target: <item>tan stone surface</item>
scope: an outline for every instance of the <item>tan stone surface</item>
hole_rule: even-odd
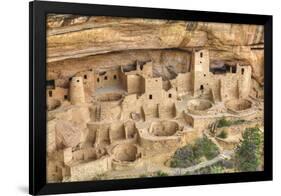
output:
[[[68,147],[74,147],[79,144],[80,140],[81,134],[80,130],[75,127],[72,123],[68,123],[64,121],[58,121],[56,125],[56,140],[58,145],[61,144],[63,145],[63,148]]]
[[[150,173],[161,169],[175,175],[177,171],[169,168],[168,162],[177,148],[194,142],[197,138],[201,137],[222,117],[232,120],[243,119],[250,122],[244,128],[258,122],[262,128],[263,114],[263,32],[262,26],[195,22],[119,18],[107,17],[90,17],[66,15],[53,15],[47,20],[48,32],[48,54],[47,79],[54,84],[47,89],[48,120],[47,125],[47,139],[48,165],[47,174],[49,182],[78,181],[138,177],[145,172]],[[234,148],[237,144],[236,140],[243,130],[234,126],[229,130],[234,139],[219,140],[213,136],[212,140],[221,150]],[[209,162],[216,162],[219,157]]]

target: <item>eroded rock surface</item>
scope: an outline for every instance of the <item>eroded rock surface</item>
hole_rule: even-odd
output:
[[[210,54],[211,66],[219,66],[221,62],[226,62],[232,64],[239,62],[251,65],[253,69],[253,77],[259,84],[263,84],[263,27],[256,25],[248,25],[196,22],[143,19],[134,18],[130,19],[126,18],[110,17],[92,17],[65,15],[56,15],[48,17],[48,34],[47,38],[48,46],[48,60],[51,71],[48,78],[62,78],[66,76],[59,74],[58,67],[68,64],[69,75],[73,74],[72,71],[76,66],[83,67],[87,67],[87,64],[93,64],[97,66],[116,66],[122,64],[128,64],[137,59],[142,60],[158,59],[160,61],[165,62],[162,68],[155,68],[155,72],[160,74],[164,73],[169,78],[173,77],[173,73],[180,70],[172,70],[171,65],[175,64],[179,61],[184,64],[190,64],[188,52],[195,48],[206,48],[210,50]],[[77,61],[73,58],[84,57],[79,59],[80,63],[77,66]],[[178,49],[172,51],[160,50],[158,49]]]
[[[79,129],[73,125],[73,123],[65,121],[58,121],[56,125],[56,134],[57,138],[56,139],[57,143],[63,145],[63,147],[74,147],[79,144],[81,135],[81,133]]]

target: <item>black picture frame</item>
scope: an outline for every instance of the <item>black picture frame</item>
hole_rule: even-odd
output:
[[[178,10],[136,7],[132,7],[101,5],[38,1],[34,1],[29,3],[29,15],[30,29],[29,36],[30,44],[29,91],[29,123],[30,127],[29,138],[29,157],[29,193],[33,195],[44,194],[72,193],[98,191],[133,189],[195,185],[199,185],[223,183],[246,182],[272,180],[272,102],[272,23],[273,17],[269,15],[240,14],[216,12]],[[131,17],[162,19],[216,22],[246,24],[253,24],[264,25],[264,60],[265,64],[264,75],[264,125],[265,129],[264,142],[264,171],[254,172],[203,175],[160,177],[96,181],[57,183],[48,184],[46,181],[46,24],[46,17],[47,13],[92,15]]]

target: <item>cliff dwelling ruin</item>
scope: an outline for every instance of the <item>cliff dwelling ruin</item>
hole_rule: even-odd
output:
[[[142,175],[153,176],[159,171],[163,171],[170,175],[180,175],[176,169],[169,167],[169,161],[177,149],[189,144],[193,144],[198,138],[207,137],[217,146],[221,154],[232,151],[239,142],[245,127],[256,126],[263,130],[263,30],[261,26],[175,21],[102,17],[90,17],[67,15],[52,15],[48,15],[47,26],[48,57],[46,90],[47,104],[47,168],[47,182],[87,181],[92,180],[135,178]],[[244,123],[228,126],[228,138],[218,138],[212,133],[222,131],[217,124],[221,119]]]

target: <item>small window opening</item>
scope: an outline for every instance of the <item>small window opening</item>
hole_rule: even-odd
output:
[[[170,92],[168,95],[169,98],[172,98],[172,94]]]
[[[104,80],[107,80],[107,76],[106,77],[105,75]]]
[[[84,79],[87,79],[87,75],[84,75]]]
[[[150,99],[152,99],[152,95],[150,93],[149,98]]]
[[[113,78],[116,80],[117,78],[117,76],[115,74]]]
[[[52,91],[49,91],[49,97],[52,97],[53,94]]]
[[[99,80],[101,79],[97,78],[97,82],[101,81]]]
[[[200,85],[200,90],[204,90],[204,86],[202,85]]]
[[[206,77],[206,74],[204,74],[204,77]]]
[[[77,80],[77,82],[80,82],[80,80]]]
[[[66,95],[64,95],[64,99],[67,100],[68,98],[68,96]]]
[[[241,69],[242,72],[242,76],[244,73],[244,68],[242,68],[242,71]]]
[[[200,65],[202,62],[203,61],[200,61]]]
[[[140,65],[140,70],[143,70],[143,65]]]
[[[226,70],[226,72],[231,72],[232,68],[232,67],[228,65],[224,65],[224,66]]]
[[[103,71],[98,73],[100,74],[98,75],[102,76],[106,74],[106,71]]]
[[[69,81],[73,80],[71,79],[73,78],[69,78]]]
[[[233,67],[232,68],[232,73],[236,73],[236,66],[235,66]]]
[[[203,52],[200,52],[200,56],[202,59],[203,55]]]

